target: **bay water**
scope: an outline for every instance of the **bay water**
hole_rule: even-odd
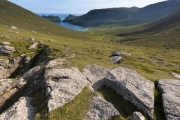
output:
[[[82,26],[76,25],[74,25],[67,22],[55,22],[57,24],[63,27],[65,27],[72,30],[79,31],[85,31],[86,29],[87,28]],[[49,13],[38,13],[37,15],[41,16],[45,15],[46,16],[50,15],[57,16],[61,18],[61,21],[62,21],[68,16],[70,15],[68,14],[59,14],[51,13],[53,14]],[[80,14],[74,14],[72,15],[80,16]]]

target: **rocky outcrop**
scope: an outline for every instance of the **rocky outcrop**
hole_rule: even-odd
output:
[[[93,100],[92,105],[91,103],[90,109],[84,119],[85,120],[105,120],[109,119],[114,116],[119,116],[120,114],[116,108],[114,108],[114,106],[110,103],[106,101],[98,95],[96,95]]]
[[[26,81],[31,80],[37,75],[39,74],[37,74],[41,69],[41,67],[39,66],[35,66],[35,67],[31,69],[24,74],[23,73],[23,77]]]
[[[145,117],[139,112],[133,112],[133,113],[129,120],[145,120]]]
[[[86,75],[86,77],[91,84],[93,89],[96,90],[104,84],[104,78],[106,74],[110,69],[105,68],[97,65],[91,64],[93,65],[88,65],[84,68],[82,72],[85,77]]]
[[[35,43],[31,45],[28,49],[35,49],[37,47],[38,43],[36,41]]]
[[[136,72],[132,70],[127,68],[120,67],[115,69],[114,69],[107,73],[105,77],[105,85],[112,88],[116,90],[117,93],[123,96],[123,98],[131,102],[136,106],[137,106],[140,111],[149,116],[150,119],[153,119],[154,103],[154,83],[146,79],[141,76]]]
[[[28,97],[23,97],[19,99],[15,104],[0,115],[0,120],[34,120],[35,110],[35,109],[30,103],[30,102],[32,98]]]
[[[16,52],[15,47],[7,46],[0,46],[0,54],[3,55],[9,55],[15,52],[15,50]]]
[[[166,79],[162,79],[164,80],[159,80],[158,83],[158,87],[160,91],[162,94],[162,96],[163,106],[166,117],[167,120],[180,120],[180,81],[178,80]]]
[[[48,101],[47,105],[49,112],[73,100],[75,97],[77,95],[82,91],[85,86],[87,86],[88,82],[87,80],[78,69],[73,67],[73,68],[66,69],[54,68],[50,69],[46,69],[45,74],[45,80],[47,85],[46,92],[46,93],[48,97]]]

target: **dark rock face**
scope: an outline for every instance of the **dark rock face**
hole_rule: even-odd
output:
[[[136,106],[137,106],[140,111],[149,116],[149,118],[153,119],[154,105],[154,83],[146,79],[141,76],[136,72],[126,68],[121,67],[114,69],[107,73],[105,77],[105,85],[114,89],[119,94],[123,96],[123,98],[131,102]]]
[[[160,91],[162,94],[162,98],[164,110],[166,117],[167,120],[180,120],[180,81],[178,80],[166,79],[162,79],[164,80],[159,80],[158,83],[158,87]]]

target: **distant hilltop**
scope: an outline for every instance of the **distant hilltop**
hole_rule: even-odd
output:
[[[42,17],[50,21],[55,22],[61,22],[61,19],[57,16],[50,15],[48,16],[43,15]]]

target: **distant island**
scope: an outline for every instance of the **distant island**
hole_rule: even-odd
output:
[[[48,16],[43,15],[42,17],[50,21],[55,22],[61,22],[61,19],[57,16],[50,15]]]
[[[65,18],[62,22],[71,22],[78,17],[79,16],[77,16],[70,14],[69,16]]]

